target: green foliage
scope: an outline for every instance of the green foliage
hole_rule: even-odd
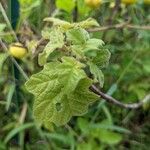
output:
[[[44,65],[45,64],[48,57],[53,51],[59,48],[62,48],[64,44],[64,36],[60,29],[61,28],[54,28],[54,31],[53,29],[49,35],[49,38],[50,42],[46,45],[42,53],[40,54],[39,55],[39,63],[40,65]]]
[[[104,81],[104,76],[102,72],[98,67],[98,66],[91,62],[88,63],[90,70],[90,72],[93,74],[94,78],[94,82],[98,83],[97,82],[100,84],[100,87],[103,87]]]
[[[75,6],[75,4],[73,0],[56,0],[56,4],[57,8],[67,11],[69,13],[71,13],[72,9],[73,10]]]
[[[39,64],[44,65],[44,69],[40,72],[32,76],[26,84],[27,90],[35,95],[34,110],[34,114],[36,119],[47,127],[51,127],[51,122],[58,126],[64,125],[69,121],[72,116],[78,116],[86,113],[89,104],[99,98],[93,93],[87,89],[92,85],[92,80],[88,78],[88,74],[82,70],[89,64],[91,73],[94,75],[94,82],[99,82],[102,87],[104,82],[104,77],[102,71],[97,67],[104,67],[104,64],[109,61],[110,53],[103,48],[103,41],[96,39],[90,38],[89,34],[86,30],[80,27],[86,26],[84,27],[86,28],[90,26],[97,25],[96,20],[89,19],[80,23],[73,24],[53,18],[47,18],[46,21],[53,22],[53,27],[50,33],[46,32],[43,32],[43,36],[47,38],[49,37],[49,42],[45,47],[43,51],[39,56]],[[48,57],[55,51],[63,51],[63,55],[66,56],[58,59],[54,62],[46,63],[48,61]],[[94,55],[87,54],[89,51],[94,53]],[[87,63],[88,59],[90,63]],[[79,62],[83,60],[83,63]],[[99,58],[97,58],[97,54]]]
[[[81,68],[85,66],[79,62],[77,62],[74,58],[68,57],[63,57],[62,59],[62,63],[58,62],[52,62],[48,64],[45,65],[43,70],[40,72],[32,76],[30,80],[26,83],[27,89],[35,95],[34,109],[34,113],[35,117],[39,122],[43,123],[47,126],[48,124],[53,123],[59,126],[65,124],[69,121],[72,116],[78,116],[83,114],[86,113],[89,103],[94,102],[98,97],[89,91],[88,89],[91,84],[91,80],[87,78],[87,76]]]
[[[119,150],[117,149],[145,150],[149,149],[150,145],[150,132],[149,134],[150,124],[149,118],[150,112],[150,103],[145,103],[142,108],[137,111],[123,109],[108,103],[103,100],[94,102],[97,98],[90,92],[89,87],[95,83],[104,92],[125,103],[130,103],[139,102],[150,92],[150,72],[149,67],[150,63],[150,35],[149,30],[143,30],[149,26],[150,10],[148,5],[142,0],[135,4],[126,6],[121,4],[117,7],[113,7],[112,0],[105,1],[96,9],[89,8],[83,0],[18,0],[20,4],[20,15],[17,28],[15,32],[19,41],[27,47],[29,52],[26,58],[17,62],[24,72],[29,75],[34,75],[27,81],[31,84],[32,90],[37,90],[37,93],[42,95],[41,99],[32,91],[26,91],[23,74],[19,72],[7,55],[2,46],[0,46],[0,144],[0,150],[12,149],[17,150],[29,149],[48,150],[52,149],[89,150]],[[12,42],[16,42],[12,31],[9,27],[9,23],[4,13],[0,13],[0,38],[7,48]],[[132,30],[125,26],[119,29],[103,30],[109,26],[119,24],[121,25],[127,22],[132,25]],[[1,4],[8,14],[9,19],[8,1],[2,0]],[[91,32],[94,27],[102,28],[97,32]],[[67,121],[63,125],[60,120],[60,116]],[[55,114],[56,118],[53,117],[51,106],[55,109]],[[110,53],[107,49],[111,50],[111,63],[108,65]],[[63,126],[56,125],[57,118]],[[38,124],[39,122],[45,125],[49,130]],[[54,80],[58,80],[60,85],[54,84]],[[84,114],[83,118],[71,116],[83,115]],[[57,100],[60,93],[66,98],[61,97]],[[67,117],[67,113],[75,109],[78,110],[71,112]],[[56,123],[55,130],[51,132],[54,126]],[[74,9],[77,1],[77,10]],[[37,86],[34,87],[33,79]],[[45,120],[45,115],[50,121]],[[69,103],[73,107],[67,107]],[[34,107],[34,115],[31,108]],[[78,22],[73,22],[74,18]],[[100,39],[104,39],[106,46],[102,40]],[[88,100],[88,95],[92,97]],[[59,114],[60,109],[63,113]],[[39,64],[36,62],[39,58]],[[41,37],[41,29],[42,31],[42,40]],[[103,84],[104,80],[105,75],[105,84]],[[51,96],[56,95],[56,98]],[[77,73],[78,69],[80,73]],[[35,76],[40,78],[34,78]]]

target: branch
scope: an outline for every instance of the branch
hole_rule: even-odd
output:
[[[89,32],[94,32],[103,31],[115,29],[120,29],[124,28],[133,29],[148,30],[150,30],[150,26],[148,24],[147,26],[143,25],[143,26],[138,25],[134,25],[127,23],[129,22],[125,22],[123,23],[118,24],[102,27],[100,27],[88,29]]]
[[[94,85],[92,85],[91,88],[91,90],[102,98],[107,101],[123,108],[132,109],[137,109],[143,106],[143,104],[148,102],[149,100],[150,102],[150,94],[146,95],[145,98],[138,103],[129,104],[125,104],[106,94],[101,91]]]

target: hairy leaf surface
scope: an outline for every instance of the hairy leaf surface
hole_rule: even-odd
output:
[[[52,52],[58,48],[62,48],[64,44],[64,36],[60,28],[55,28],[51,31],[50,38],[49,36],[50,41],[48,43],[45,47],[42,53],[39,54],[39,63],[40,65],[44,65],[45,64],[48,57]]]
[[[35,95],[35,99],[33,111],[34,111],[35,118],[40,122],[47,125],[53,123],[59,126],[59,125],[63,125],[67,123],[71,118],[73,116],[78,116],[83,114],[86,113],[89,104],[97,99],[97,96],[93,93],[89,91],[89,86],[92,84],[91,81],[86,75],[82,69],[85,66],[73,58],[69,57],[63,57],[61,62],[52,62],[48,64],[45,65],[43,70],[40,72],[34,75],[27,81],[26,86],[29,91]]]

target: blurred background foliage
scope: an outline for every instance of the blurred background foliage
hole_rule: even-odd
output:
[[[37,124],[34,120],[32,113],[33,96],[28,93],[24,87],[25,80],[15,67],[1,45],[0,48],[0,150],[8,149],[13,150],[23,149],[30,150],[60,150],[64,149],[91,150],[148,150],[150,146],[150,116],[149,105],[144,105],[142,109],[138,110],[128,110],[117,107],[107,103],[103,100],[98,101],[90,108],[88,113],[81,117],[74,117],[69,124],[64,127],[57,128],[54,132],[50,132]],[[19,64],[29,76],[41,69],[37,63],[37,54],[42,50],[43,46],[38,44],[41,38],[41,30],[49,26],[42,20],[46,17],[50,16],[55,17],[72,22],[79,21],[92,17],[98,21],[101,27],[111,26],[116,24],[127,23],[140,26],[146,26],[150,25],[150,0],[138,0],[132,4],[128,4],[124,3],[119,0],[103,0],[100,4],[95,7],[90,7],[82,0],[18,0],[17,4],[12,6],[17,0],[0,0],[0,38],[8,46],[15,41],[14,32],[10,24],[12,24],[18,39],[28,48],[28,53],[27,57],[21,60],[17,60]],[[137,102],[143,98],[150,90],[150,30],[135,28],[129,28],[123,27],[118,29],[104,30],[90,33],[93,36],[102,39],[111,52],[111,58],[109,66],[105,69],[103,69],[105,77],[104,91],[125,103],[132,103]]]

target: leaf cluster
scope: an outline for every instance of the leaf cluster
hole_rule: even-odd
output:
[[[42,32],[44,38],[49,40],[42,53],[39,54],[39,64],[44,67],[42,71],[36,74],[32,75],[28,82],[27,80],[26,86],[29,92],[33,93],[35,96],[35,100],[33,109],[36,120],[41,123],[45,125],[46,127],[51,128],[53,123],[58,126],[67,124],[66,123],[70,120],[72,116],[78,116],[82,115],[87,112],[88,107],[90,103],[98,99],[98,96],[93,93],[89,91],[89,87],[95,82],[99,82],[102,88],[104,81],[104,76],[101,70],[102,68],[107,66],[110,56],[110,52],[104,48],[104,43],[102,40],[90,37],[90,34],[85,30],[88,28],[93,26],[97,26],[98,24],[95,20],[91,18],[81,22],[71,24],[71,23],[54,18],[46,18],[45,20],[53,23],[53,27]]]

